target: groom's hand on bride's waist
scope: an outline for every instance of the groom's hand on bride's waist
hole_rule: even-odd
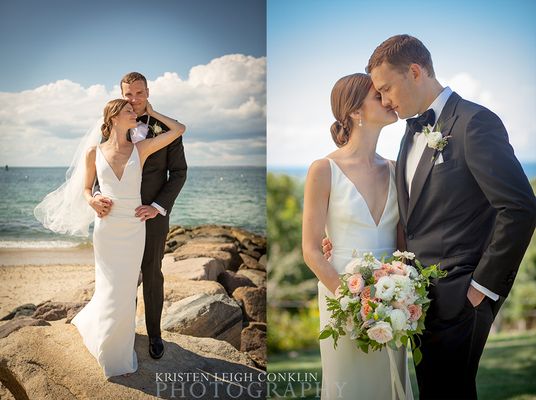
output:
[[[135,211],[136,212],[135,216],[141,218],[139,219],[143,222],[149,219],[151,219],[155,217],[159,214],[159,211],[154,207],[150,205],[143,205],[136,208]]]
[[[331,256],[332,245],[329,239],[330,238],[325,237],[322,241],[322,249],[325,259],[329,259]]]

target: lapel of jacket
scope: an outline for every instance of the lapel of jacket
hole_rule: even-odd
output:
[[[150,138],[154,137],[154,133],[152,127],[154,124],[156,120],[154,118],[150,117],[149,116],[148,123],[148,128],[146,138]]]
[[[426,147],[420,159],[412,182],[407,217],[408,222],[420,196],[434,164],[433,159],[435,159],[436,154],[436,150],[427,146]],[[454,113],[456,106],[461,98],[457,93],[453,92],[447,101],[437,121],[441,129],[442,135],[443,137],[449,135],[453,125],[457,117]]]
[[[408,126],[406,126],[406,131],[401,142],[401,144],[395,171],[396,182],[398,203],[399,204],[400,216],[404,226],[407,221],[407,215],[409,198],[407,188],[405,176],[408,146],[411,139],[410,130]]]

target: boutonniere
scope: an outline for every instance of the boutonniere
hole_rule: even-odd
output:
[[[163,130],[162,129],[157,123],[156,121],[152,126],[150,124],[149,127],[151,129],[155,136],[156,136],[161,133],[162,133]]]
[[[440,125],[438,123],[435,128],[430,125],[425,126],[421,133],[423,133],[425,137],[427,142],[427,146],[433,149],[437,152],[442,152],[448,143],[448,139],[452,136],[443,136]],[[432,157],[432,163],[435,157]]]

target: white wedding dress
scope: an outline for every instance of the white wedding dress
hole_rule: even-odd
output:
[[[116,176],[97,145],[96,156],[96,171],[102,195],[112,199],[113,205],[109,214],[103,218],[95,218],[93,237],[93,243],[95,258],[95,292],[89,303],[73,318],[72,322],[78,329],[88,350],[97,360],[107,378],[113,376],[131,373],[137,370],[137,357],[134,350],[136,301],[137,285],[145,243],[145,223],[135,216],[135,208],[142,204],[140,194],[142,171],[139,155],[135,145],[120,180]]]
[[[344,273],[345,266],[351,260],[354,253],[372,252],[375,257],[379,258],[384,255],[390,256],[395,249],[397,225],[399,219],[394,167],[389,161],[390,178],[388,195],[384,210],[377,227],[366,202],[355,186],[332,159],[328,159],[331,167],[331,186],[327,216],[326,233],[332,243],[333,248],[330,263],[340,274]],[[395,390],[387,350],[363,353],[347,335],[339,338],[337,348],[333,349],[333,338],[320,340],[322,371],[322,399],[381,400],[399,399]],[[403,349],[394,352],[396,365],[401,382],[404,387],[407,399],[413,399],[407,364],[407,352]],[[330,317],[325,296],[334,297],[324,284],[318,282],[318,296],[320,316],[320,330],[328,324]]]

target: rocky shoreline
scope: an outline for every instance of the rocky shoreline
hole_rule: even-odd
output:
[[[23,399],[45,398],[72,399],[114,398],[121,399],[171,398],[172,394],[182,390],[186,398],[213,398],[218,385],[220,398],[254,398],[256,390],[265,390],[260,377],[266,369],[266,238],[239,228],[219,225],[205,225],[194,227],[171,227],[167,240],[163,268],[165,291],[162,327],[166,350],[163,359],[154,360],[147,355],[147,338],[145,328],[142,286],[138,288],[136,349],[139,361],[139,370],[130,377],[118,377],[106,380],[99,366],[83,345],[77,330],[69,322],[93,295],[94,281],[85,282],[78,287],[64,292],[40,304],[23,304],[1,319],[0,334],[0,397]],[[201,385],[195,380],[184,383],[182,388],[175,387],[177,382],[162,382],[160,378],[165,373],[197,373],[204,377],[228,373],[251,377],[251,381],[233,382],[214,382]],[[195,387],[199,390],[196,394],[187,392]],[[237,397],[237,391],[244,391]]]

